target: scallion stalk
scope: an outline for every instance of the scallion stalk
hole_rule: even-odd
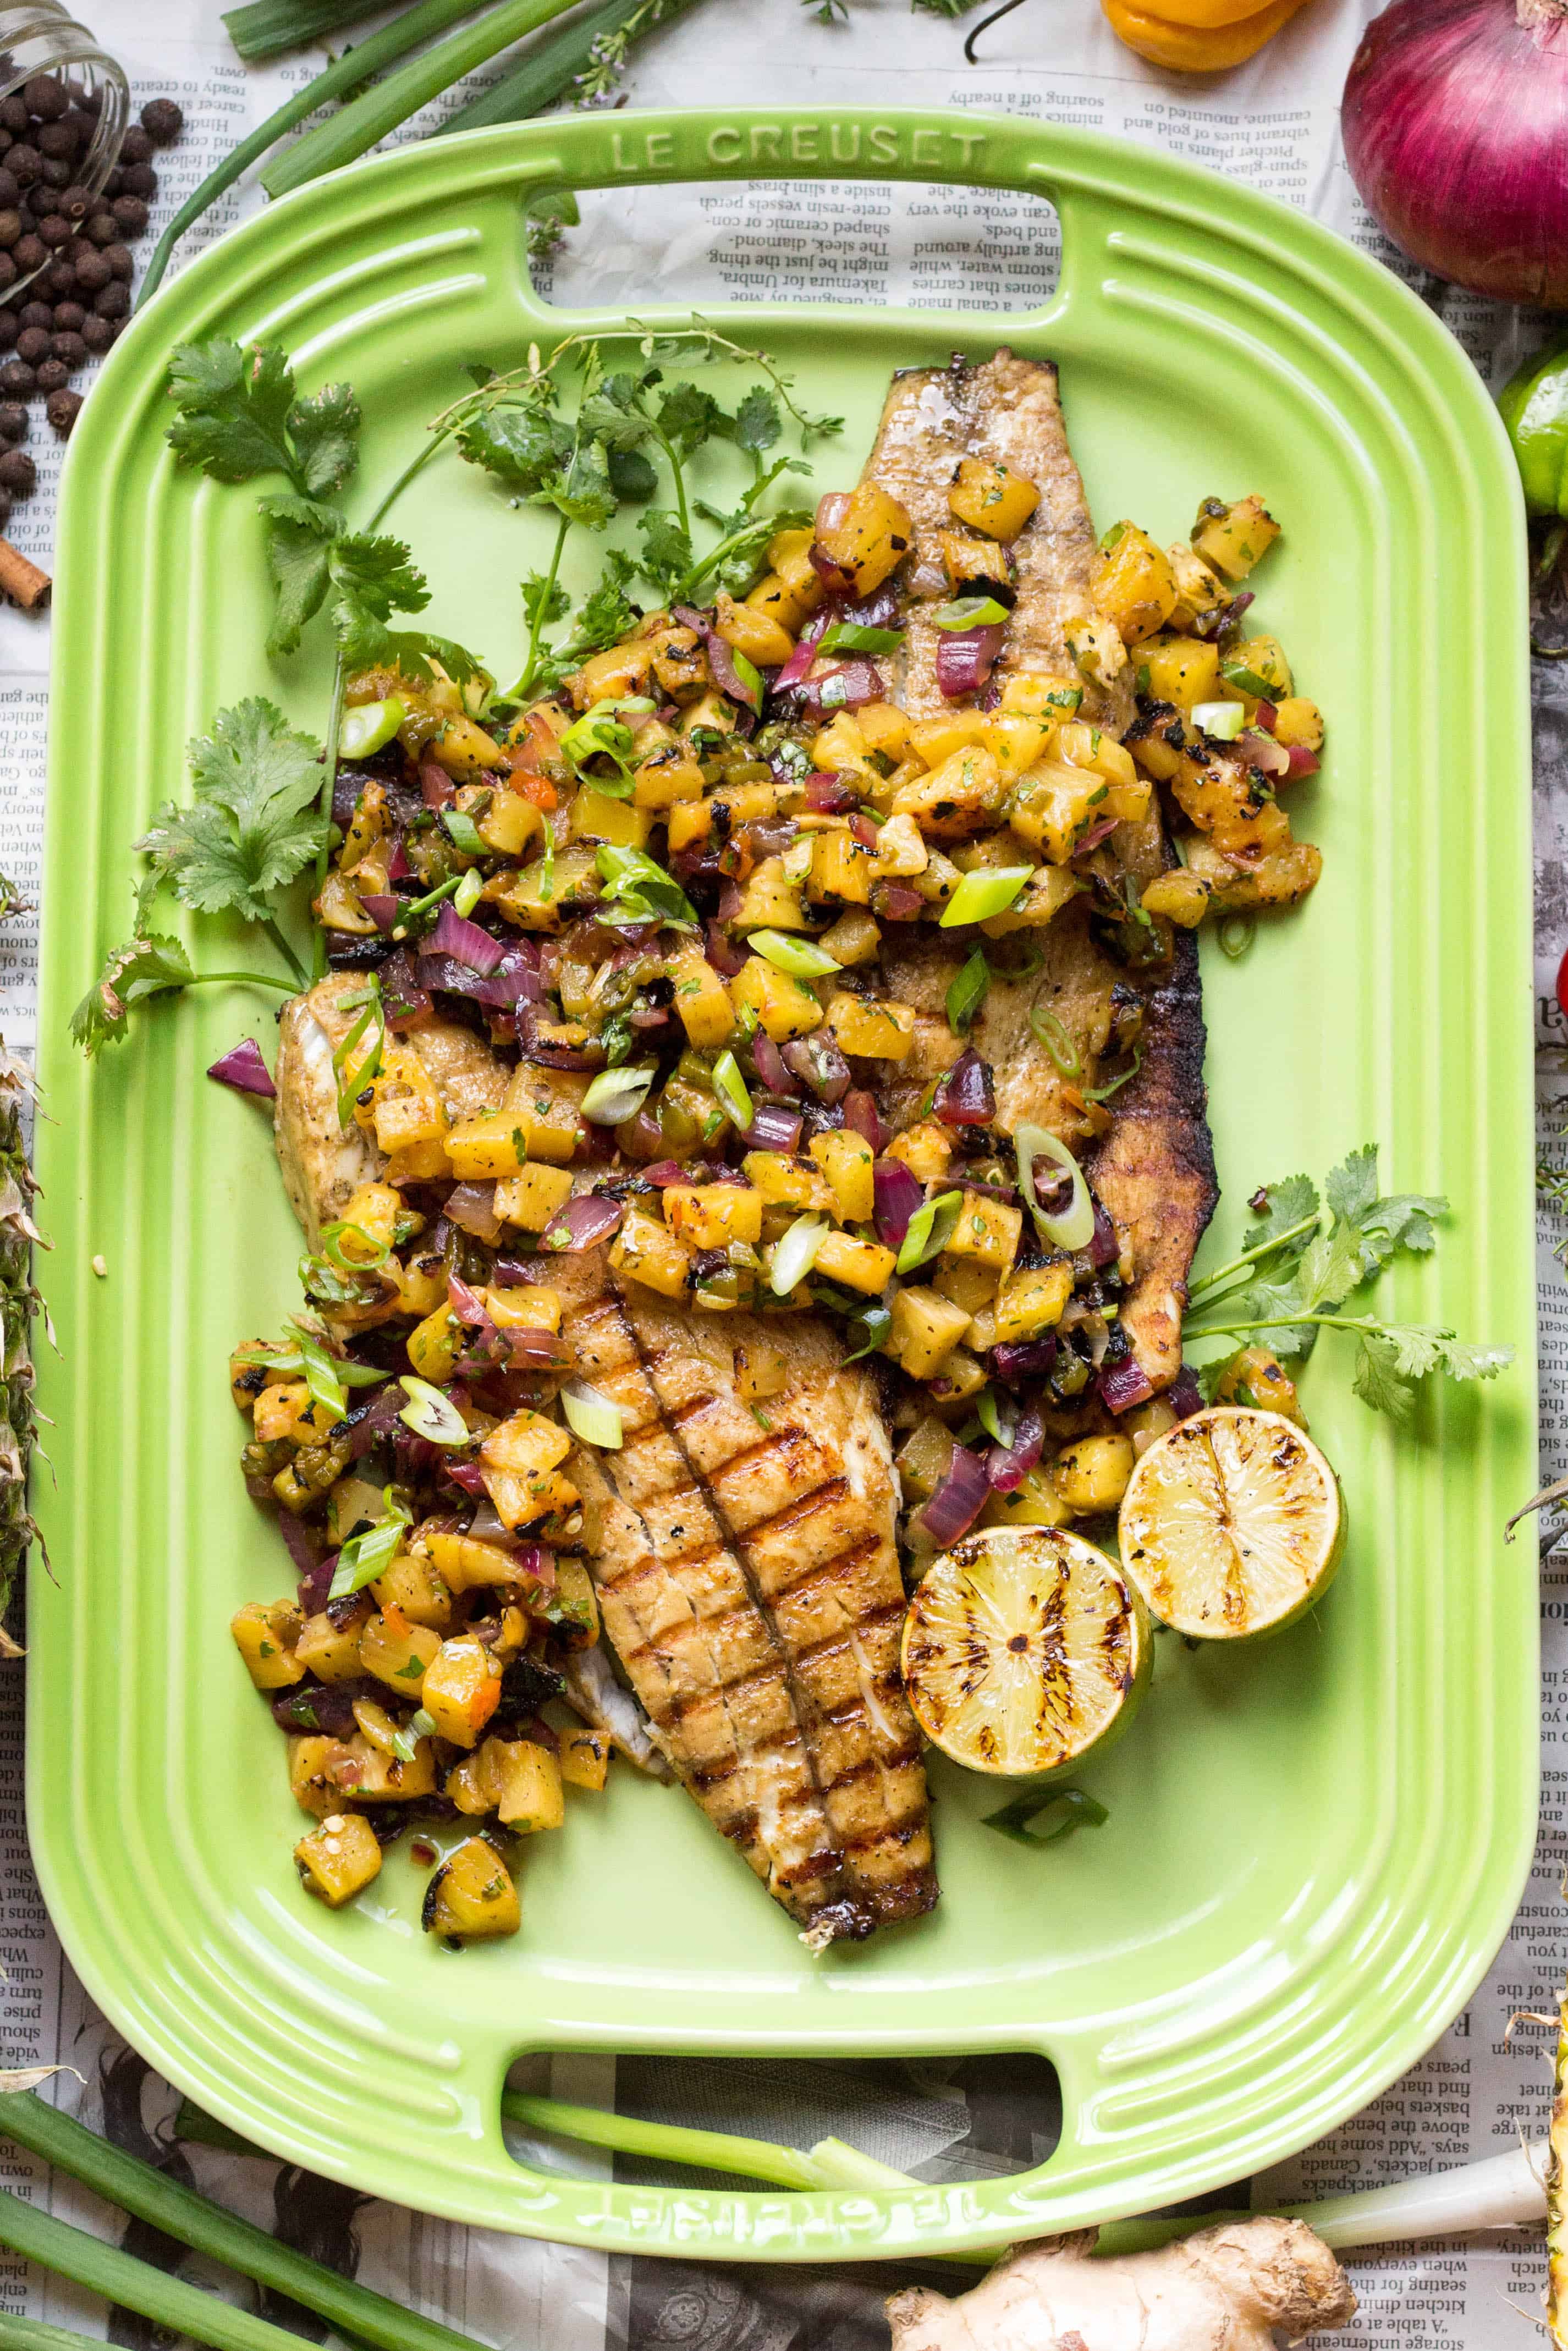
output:
[[[1007,910],[1032,878],[1033,868],[988,867],[964,872],[939,919],[939,927],[950,928],[988,920]]]
[[[227,11],[222,20],[239,56],[246,63],[258,62],[307,44],[359,22],[376,13],[375,0],[250,0],[250,4]]]
[[[423,0],[350,51],[293,95],[216,165],[174,215],[154,250],[134,305],[139,310],[162,280],[173,248],[183,235],[257,161],[310,113],[424,42],[444,31],[476,6],[477,0]]]
[[[564,98],[579,79],[595,67],[604,51],[616,49],[620,35],[633,40],[642,29],[655,29],[647,18],[647,0],[607,0],[605,5],[534,47],[502,80],[435,128],[433,137],[500,123],[527,120]],[[660,27],[668,24],[695,4],[695,0],[664,0],[657,19]]]
[[[261,173],[262,184],[275,198],[357,159],[462,78],[566,9],[572,0],[502,0],[475,25],[460,30],[392,73],[344,106],[338,114],[300,139]],[[453,5],[449,16],[466,12]],[[363,47],[351,56],[363,57]]]

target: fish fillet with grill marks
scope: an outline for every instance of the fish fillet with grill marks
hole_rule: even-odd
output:
[[[1122,1315],[1135,1356],[1156,1390],[1179,1371],[1186,1274],[1218,1196],[1203,1078],[1205,1037],[1196,944],[1188,932],[1176,933],[1171,962],[1146,974],[1125,970],[1100,944],[1089,899],[1080,897],[1029,938],[1044,960],[1026,980],[995,976],[969,1040],[993,1067],[999,1123],[1039,1123],[1073,1144],[1107,1210],[1131,1234],[1137,1274]],[[936,536],[951,524],[946,494],[960,457],[993,458],[1033,480],[1042,492],[1037,511],[1012,549],[1018,592],[998,669],[1077,675],[1069,639],[1092,613],[1092,570],[1096,541],[1081,478],[1068,444],[1054,367],[1001,350],[983,364],[896,374],[863,476],[901,499],[916,532],[906,643],[894,673],[894,694],[912,716],[931,716],[954,708],[936,687],[935,609],[949,596]],[[971,952],[927,926],[887,925],[882,962],[886,992],[917,1012],[916,1047],[900,1070],[894,1114],[902,1124],[962,1048],[945,1018],[946,989]],[[1089,1128],[1030,1024],[1031,1011],[1053,1012],[1084,1063],[1079,1084],[1094,1084],[1108,1041],[1112,990],[1134,987],[1144,1003],[1140,1071],[1113,1098],[1112,1129],[1088,1149]],[[1117,864],[1137,891],[1174,859],[1156,809],[1145,822],[1122,824],[1110,838]],[[1105,683],[1084,677],[1082,717],[1119,738],[1135,709],[1126,669]],[[1018,862],[1034,863],[1034,853],[1020,841]]]
[[[841,1364],[838,1338],[815,1316],[762,1325],[727,1316],[722,1329],[612,1281],[598,1251],[551,1265],[550,1283],[563,1293],[563,1327],[588,1379],[622,1409],[625,1442],[619,1452],[578,1451],[570,1470],[600,1523],[593,1568],[605,1628],[678,1778],[817,1948],[925,1913],[937,1898],[920,1740],[902,1690],[896,1653],[905,1601],[894,1543],[895,1487],[888,1437],[870,1376]],[[765,1339],[784,1353],[788,1384],[767,1403],[766,1429],[736,1395],[733,1349]]]

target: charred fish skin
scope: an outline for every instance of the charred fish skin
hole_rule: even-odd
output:
[[[629,1296],[587,1259],[570,1275],[562,1324],[588,1376],[624,1414],[623,1447],[574,1466],[600,1524],[592,1566],[606,1632],[678,1778],[817,1949],[925,1913],[937,1900],[921,1745],[899,1679],[896,1646],[905,1604],[894,1541],[895,1499],[889,1447],[869,1382],[836,1367],[829,1332],[790,1328],[791,1384],[769,1403],[767,1432],[734,1395],[727,1338],[695,1330],[681,1312]]]

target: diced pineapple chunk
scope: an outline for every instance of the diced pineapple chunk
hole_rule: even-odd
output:
[[[572,1193],[572,1177],[569,1168],[530,1161],[511,1176],[496,1184],[495,1210],[503,1221],[533,1232],[541,1232]]]
[[[1065,1257],[1054,1259],[1042,1267],[1016,1273],[1001,1290],[993,1311],[996,1341],[1008,1343],[1032,1338],[1058,1322],[1074,1287],[1071,1262]]]
[[[831,1231],[821,1241],[814,1270],[825,1278],[867,1294],[880,1295],[894,1274],[896,1261],[895,1252],[878,1243],[840,1231]]]
[[[442,1646],[440,1635],[432,1628],[413,1623],[394,1603],[371,1616],[361,1634],[359,1647],[361,1669],[384,1683],[400,1697],[419,1698],[424,1673]]]
[[[715,633],[760,668],[778,666],[788,661],[794,649],[794,638],[779,621],[750,605],[738,603],[722,590],[716,600]]]
[[[515,1287],[490,1284],[479,1292],[494,1322],[502,1330],[512,1328],[559,1333],[563,1303],[559,1293],[535,1281]]]
[[[678,804],[700,801],[706,786],[702,769],[686,744],[672,737],[646,747],[634,772],[632,799],[636,809],[644,811],[668,811]],[[653,733],[651,726],[644,736]]]
[[[498,1544],[487,1542],[473,1536],[434,1528],[421,1539],[434,1568],[445,1586],[455,1592],[507,1585],[517,1582],[518,1573],[516,1554]]]
[[[818,530],[816,544],[822,556],[846,576],[855,598],[868,596],[889,577],[914,542],[914,528],[905,507],[875,484],[863,482],[849,494],[846,506],[835,524]]]
[[[305,1668],[294,1655],[294,1645],[303,1630],[304,1621],[298,1604],[284,1599],[271,1604],[249,1603],[240,1608],[231,1619],[230,1629],[253,1683],[258,1690],[268,1691],[293,1685],[304,1677]]]
[[[516,789],[499,789],[491,794],[488,806],[475,817],[476,828],[486,845],[498,854],[519,862],[531,842],[543,840],[544,821],[540,809]]]
[[[435,1086],[416,1051],[410,1046],[389,1043],[384,1049],[382,1069],[372,1086],[373,1102],[371,1113],[377,1144],[382,1151],[391,1155],[414,1144],[444,1140],[449,1122]]]
[[[526,1139],[521,1123],[503,1111],[464,1121],[451,1129],[445,1145],[453,1175],[460,1181],[487,1181],[515,1175],[526,1155]]]
[[[962,1343],[951,1349],[930,1384],[929,1392],[945,1411],[974,1395],[988,1384],[987,1367]],[[976,1326],[971,1322],[971,1335]]]
[[[600,1732],[584,1727],[560,1734],[559,1759],[560,1776],[565,1783],[594,1791],[601,1790],[606,1782],[611,1757],[610,1741]]]
[[[304,1886],[332,1907],[340,1907],[374,1880],[382,1866],[382,1849],[373,1829],[362,1814],[333,1813],[323,1819],[319,1828],[301,1838],[294,1849],[294,1859]]]
[[[499,1852],[482,1836],[476,1836],[460,1844],[432,1878],[426,1889],[421,1921],[426,1932],[461,1940],[491,1938],[516,1933],[520,1924],[520,1908],[516,1886]]]
[[[988,721],[986,714],[972,708],[959,708],[934,718],[914,722],[909,730],[909,749],[930,770],[940,767],[956,751],[986,742]]]
[[[966,1311],[924,1285],[909,1285],[896,1291],[892,1307],[892,1327],[882,1351],[898,1362],[910,1377],[922,1380],[931,1377],[966,1332],[971,1319]]]
[[[290,1441],[302,1446],[318,1443],[325,1432],[327,1416],[312,1405],[308,1384],[302,1380],[267,1384],[256,1396],[254,1414],[256,1437],[260,1444]]]
[[[757,1189],[734,1184],[715,1183],[699,1186],[669,1186],[664,1191],[663,1201],[665,1221],[691,1250],[697,1251],[727,1248],[731,1241],[760,1242],[763,1198]]]
[[[873,861],[870,871],[877,880],[909,878],[925,872],[930,862],[930,853],[913,814],[891,814],[879,830]]]
[[[568,1428],[525,1407],[517,1411],[491,1430],[480,1448],[480,1460],[486,1467],[525,1476],[544,1474],[562,1462],[571,1449],[572,1438]]]
[[[903,1161],[923,1185],[936,1182],[946,1174],[954,1149],[952,1132],[938,1122],[929,1120],[919,1123],[894,1139],[888,1147],[888,1156]]]
[[[630,1209],[610,1251],[610,1262],[614,1270],[670,1299],[685,1298],[690,1279],[691,1255],[677,1235],[664,1224],[634,1207]]]
[[[554,1627],[556,1637],[565,1641],[569,1647],[591,1646],[601,1636],[601,1620],[593,1582],[588,1567],[580,1560],[565,1558],[558,1560],[555,1595],[559,1620]]]
[[[578,1489],[561,1472],[521,1473],[486,1468],[482,1472],[486,1489],[504,1524],[513,1532],[555,1515],[570,1512],[581,1499]]]
[[[1198,619],[1218,608],[1227,599],[1226,588],[1190,544],[1177,543],[1169,546],[1166,551],[1177,590],[1177,601],[1171,616],[1170,626],[1178,631],[1190,632]]]
[[[817,942],[841,967],[850,967],[875,958],[881,951],[882,935],[875,918],[868,913],[852,908],[845,910]]]
[[[934,1415],[928,1414],[915,1427],[894,1457],[905,1505],[927,1501],[947,1474],[955,1442],[952,1431]]]
[[[1080,893],[1082,885],[1068,867],[1047,864],[1037,869],[1019,897],[998,914],[984,921],[978,927],[986,937],[999,938],[1018,930],[1046,925]],[[1107,787],[1108,797],[1119,788]]]
[[[809,576],[789,579],[776,569],[766,575],[747,594],[745,601],[747,607],[773,618],[784,631],[796,635],[822,597],[822,583],[807,566]]]
[[[1195,928],[1202,922],[1208,910],[1213,893],[1211,884],[1197,874],[1180,866],[1155,877],[1144,889],[1140,902],[1147,913],[1163,917],[1185,928]]]
[[[1312,700],[1290,695],[1276,704],[1275,738],[1287,747],[1300,747],[1315,752],[1322,747],[1324,726],[1322,712]]]
[[[760,1150],[748,1153],[741,1164],[765,1207],[779,1206],[808,1213],[832,1212],[835,1196],[825,1177],[806,1162],[780,1154]]]
[[[810,1139],[810,1154],[832,1186],[835,1214],[842,1224],[870,1221],[874,1214],[874,1160],[870,1144],[856,1132],[846,1128],[828,1131]]]
[[[1037,1469],[1026,1473],[1018,1487],[1007,1493],[994,1492],[982,1510],[978,1523],[982,1526],[1035,1525],[1049,1527],[1066,1525],[1073,1515],[1056,1491],[1047,1473]]]
[[[528,1158],[563,1166],[571,1161],[586,1131],[580,1108],[587,1084],[586,1077],[546,1070],[523,1062],[509,1079],[501,1112],[522,1127]]]
[[[371,1182],[356,1187],[344,1209],[338,1246],[344,1258],[363,1261],[380,1259],[392,1245],[398,1220],[402,1213],[402,1202],[397,1190],[386,1182]]]
[[[1067,864],[1086,832],[1103,813],[1110,787],[1096,770],[1071,767],[1053,761],[1042,761],[1028,772],[1014,789],[1009,808],[1009,820],[1018,833],[1053,864]]]
[[[406,1352],[410,1364],[419,1376],[438,1386],[448,1379],[463,1343],[461,1326],[449,1306],[444,1302],[420,1322],[407,1338]]]
[[[1255,495],[1230,504],[1215,497],[1204,500],[1190,535],[1192,546],[1203,561],[1232,583],[1246,578],[1278,537],[1281,528],[1268,512],[1260,497]]]
[[[453,1614],[452,1593],[432,1561],[412,1549],[398,1555],[371,1588],[382,1611],[397,1605],[410,1621],[443,1634],[451,1628]]]
[[[1237,643],[1224,657],[1221,667],[1228,685],[1249,700],[1265,699],[1276,703],[1293,695],[1293,681],[1290,663],[1278,639],[1270,633],[1263,632]],[[1250,681],[1254,679],[1267,691],[1260,696]]]
[[[349,1782],[338,1775],[351,1763],[351,1751],[346,1743],[319,1735],[288,1738],[287,1744],[291,1794],[302,1809],[319,1819],[340,1812]]]
[[[824,1015],[817,998],[802,982],[758,956],[752,956],[729,985],[729,995],[737,1013],[751,1009],[766,1034],[778,1044],[812,1031],[821,1025]]]
[[[682,949],[672,960],[669,968],[674,992],[674,1007],[689,1041],[700,1049],[722,1045],[733,1032],[735,1011],[722,978],[699,948],[692,946]]]
[[[1080,674],[1106,685],[1119,676],[1127,664],[1127,652],[1119,632],[1107,616],[1074,618],[1068,625],[1065,642]]]
[[[323,1612],[307,1617],[295,1646],[295,1656],[306,1672],[325,1684],[357,1679],[361,1675],[360,1644],[361,1632],[374,1612],[368,1597],[361,1596],[350,1609],[336,1604],[333,1614]]]
[[[487,1778],[496,1790],[495,1803],[501,1823],[519,1834],[532,1834],[560,1827],[564,1821],[562,1774],[556,1755],[537,1741],[488,1740],[483,1751]]]
[[[1197,704],[1215,700],[1219,695],[1219,648],[1214,643],[1187,637],[1155,638],[1139,647],[1140,689],[1157,702],[1170,703],[1189,716]]]
[[[1021,711],[1003,710],[992,714],[987,720],[984,742],[996,759],[1005,779],[1015,779],[1046,754],[1056,724],[1051,716]]]
[[[489,1650],[475,1637],[459,1635],[442,1643],[423,1676],[422,1705],[435,1725],[435,1734],[466,1749],[473,1747],[498,1704],[501,1692],[500,1677]]]
[[[971,1191],[966,1191],[956,1225],[945,1246],[946,1254],[972,1259],[1001,1272],[1010,1266],[1017,1253],[1022,1225],[1022,1210]]]
[[[848,1055],[899,1061],[906,1059],[914,1044],[915,1018],[911,1008],[896,1002],[863,998],[843,991],[832,996],[826,1011],[826,1026],[841,1050]]]
[[[869,905],[872,882],[883,871],[875,852],[857,840],[846,826],[833,825],[816,833],[811,841],[811,868],[808,887],[814,899],[836,899],[852,904]]]
[[[647,805],[610,796],[585,783],[571,799],[568,820],[570,839],[638,848],[644,847],[651,832],[652,816]]]
[[[1126,1436],[1119,1435],[1084,1437],[1063,1448],[1051,1467],[1051,1479],[1059,1498],[1074,1516],[1088,1516],[1116,1510],[1130,1479],[1134,1461],[1134,1447]]]
[[[1033,480],[997,461],[967,456],[960,461],[948,497],[949,507],[960,522],[995,540],[1009,542],[1019,535],[1039,505],[1040,492]]]
[[[1166,552],[1144,531],[1132,522],[1122,522],[1109,533],[1092,567],[1092,591],[1096,603],[1116,626],[1125,643],[1133,643],[1152,635],[1166,624],[1177,602],[1177,586]]]
[[[904,756],[910,741],[910,721],[903,710],[886,701],[863,705],[853,716],[864,748],[896,761]]]
[[[930,772],[902,786],[894,797],[893,813],[914,817],[925,835],[939,840],[956,839],[975,831],[1000,808],[1007,792],[1007,781],[994,754],[979,742],[960,747]]]
[[[1002,713],[1020,712],[1042,716],[1054,723],[1076,716],[1083,700],[1083,688],[1078,679],[1047,673],[1019,671],[1009,674],[1002,679],[999,708]]]

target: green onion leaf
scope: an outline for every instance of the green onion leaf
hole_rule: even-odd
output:
[[[347,1416],[347,1394],[336,1361],[319,1340],[297,1325],[302,1368],[313,1404],[320,1406],[331,1423],[336,1424]]]
[[[896,1259],[896,1271],[901,1274],[909,1273],[936,1255],[945,1245],[956,1225],[963,1203],[964,1192],[955,1189],[924,1204],[914,1213]]]
[[[1281,696],[1281,690],[1244,664],[1221,664],[1221,674],[1227,683],[1239,691],[1255,698],[1272,702]]]
[[[337,1600],[356,1593],[386,1572],[398,1552],[405,1530],[412,1524],[412,1512],[392,1498],[389,1488],[387,1494],[389,1515],[369,1530],[342,1544],[329,1592],[329,1600]]]
[[[1060,1138],[1037,1125],[1019,1125],[1015,1134],[1019,1186],[1041,1236],[1053,1248],[1071,1252],[1086,1248],[1094,1229],[1093,1201],[1076,1159]],[[1043,1157],[1067,1172],[1072,1180],[1072,1197],[1066,1210],[1055,1217],[1040,1207],[1034,1180],[1034,1162]]]
[[[861,1333],[861,1343],[841,1359],[845,1365],[859,1361],[882,1345],[889,1334],[892,1325],[891,1309],[878,1301],[866,1301],[856,1307],[845,1319],[849,1332]]]
[[[479,833],[472,817],[464,811],[454,809],[443,811],[442,821],[444,829],[455,845],[464,853],[471,856],[481,857],[486,853],[486,846]]]
[[[320,1235],[320,1251],[339,1270],[350,1273],[368,1273],[384,1266],[392,1254],[391,1244],[377,1244],[361,1225],[343,1220],[338,1220],[322,1228]],[[342,1244],[345,1237],[352,1235],[363,1246],[364,1255],[351,1257],[345,1254]]]
[[[772,929],[762,929],[751,934],[747,943],[751,949],[788,974],[804,979],[832,975],[843,967],[821,947],[810,939],[799,939]]]
[[[284,1345],[270,1347],[263,1343],[255,1347],[235,1351],[235,1360],[246,1364],[260,1364],[268,1369],[297,1372],[304,1370],[304,1358],[299,1347]],[[388,1373],[371,1366],[337,1358],[329,1358],[333,1373],[345,1387],[363,1387],[380,1384],[390,1376]]]
[[[1199,703],[1194,706],[1191,715],[1194,725],[1212,740],[1233,741],[1243,732],[1247,724],[1245,710],[1240,704],[1227,701]]]
[[[1249,951],[1256,935],[1256,923],[1252,917],[1241,914],[1233,914],[1225,918],[1218,926],[1217,935],[1222,951],[1232,960],[1239,960]]]
[[[596,864],[607,898],[616,903],[630,918],[665,921],[697,927],[696,913],[677,883],[646,852],[629,847],[605,843],[596,851]]]
[[[780,1239],[774,1252],[768,1281],[775,1296],[788,1296],[810,1271],[829,1230],[828,1221],[821,1217],[802,1216],[798,1217]]]
[[[1011,1447],[1016,1423],[1006,1400],[995,1387],[988,1385],[977,1399],[975,1408],[980,1426],[994,1442],[1005,1447]]]
[[[367,758],[385,747],[393,738],[407,715],[402,702],[395,696],[344,710],[340,731],[339,754],[342,760],[352,761]]]
[[[1060,1075],[1070,1081],[1077,1081],[1082,1074],[1082,1060],[1071,1036],[1054,1010],[1038,1005],[1031,1008],[1029,1017],[1030,1028],[1038,1040],[1045,1047]]]
[[[1103,1088],[1082,1088],[1085,1101],[1102,1103],[1109,1100],[1124,1086],[1138,1074],[1143,1063],[1143,1050],[1141,1044],[1134,1047],[1133,1061],[1129,1069]]]
[[[964,597],[937,609],[932,616],[936,626],[946,632],[966,632],[978,627],[1006,624],[1009,617],[1009,608],[991,596],[976,594]]]
[[[634,744],[632,730],[616,715],[622,710],[647,712],[655,706],[644,697],[599,702],[570,726],[559,739],[559,748],[580,775],[591,758],[607,758],[618,772],[615,779],[590,778],[594,788],[619,797],[631,789],[632,776],[630,758]]]
[[[724,1105],[737,1130],[743,1133],[752,1125],[754,1112],[752,1102],[733,1052],[727,1049],[718,1055],[712,1071],[711,1082],[713,1092]]]
[[[413,1431],[428,1441],[447,1447],[464,1447],[470,1442],[470,1432],[458,1409],[442,1391],[422,1378],[405,1374],[399,1382],[410,1400],[398,1416]]]
[[[815,648],[819,655],[827,655],[836,652],[851,652],[870,655],[889,654],[898,650],[904,643],[905,632],[850,622],[838,622],[829,628]]]
[[[351,1122],[356,1097],[381,1074],[385,1031],[378,981],[373,975],[368,983],[362,998],[353,998],[362,1004],[359,1016],[333,1053],[332,1061],[339,1081],[337,1110],[340,1128],[347,1128]],[[356,1064],[352,1055],[364,1039],[365,1050]]]
[[[621,1449],[623,1442],[623,1417],[621,1408],[601,1392],[584,1382],[573,1380],[561,1389],[561,1404],[568,1425],[580,1439],[606,1450]]]
[[[453,898],[453,904],[456,914],[465,917],[469,915],[482,894],[483,878],[476,868],[469,868],[460,878]]]
[[[989,991],[991,977],[989,967],[983,949],[977,949],[952,981],[946,992],[946,1009],[949,1025],[958,1035],[967,1033]]]
[[[436,1721],[426,1709],[419,1708],[410,1719],[409,1728],[416,1736],[423,1737],[435,1735],[438,1727]]]
[[[1007,868],[988,867],[963,874],[939,920],[939,927],[955,927],[992,918],[1010,906],[1032,877],[1032,867]]]
[[[760,713],[763,696],[763,681],[754,664],[736,647],[731,646],[729,650],[731,663],[737,679],[745,690],[747,702],[754,712]]]
[[[593,1123],[610,1127],[635,1115],[641,1108],[658,1073],[653,1065],[638,1065],[607,1069],[591,1079],[581,1102],[582,1115]]]
[[[1044,1845],[1058,1842],[1082,1827],[1102,1825],[1110,1817],[1106,1807],[1076,1786],[1057,1786],[1026,1792],[993,1813],[982,1816],[982,1824],[1016,1842],[1030,1845]],[[1043,1834],[1033,1832],[1028,1823],[1059,1812],[1061,1817]]]

